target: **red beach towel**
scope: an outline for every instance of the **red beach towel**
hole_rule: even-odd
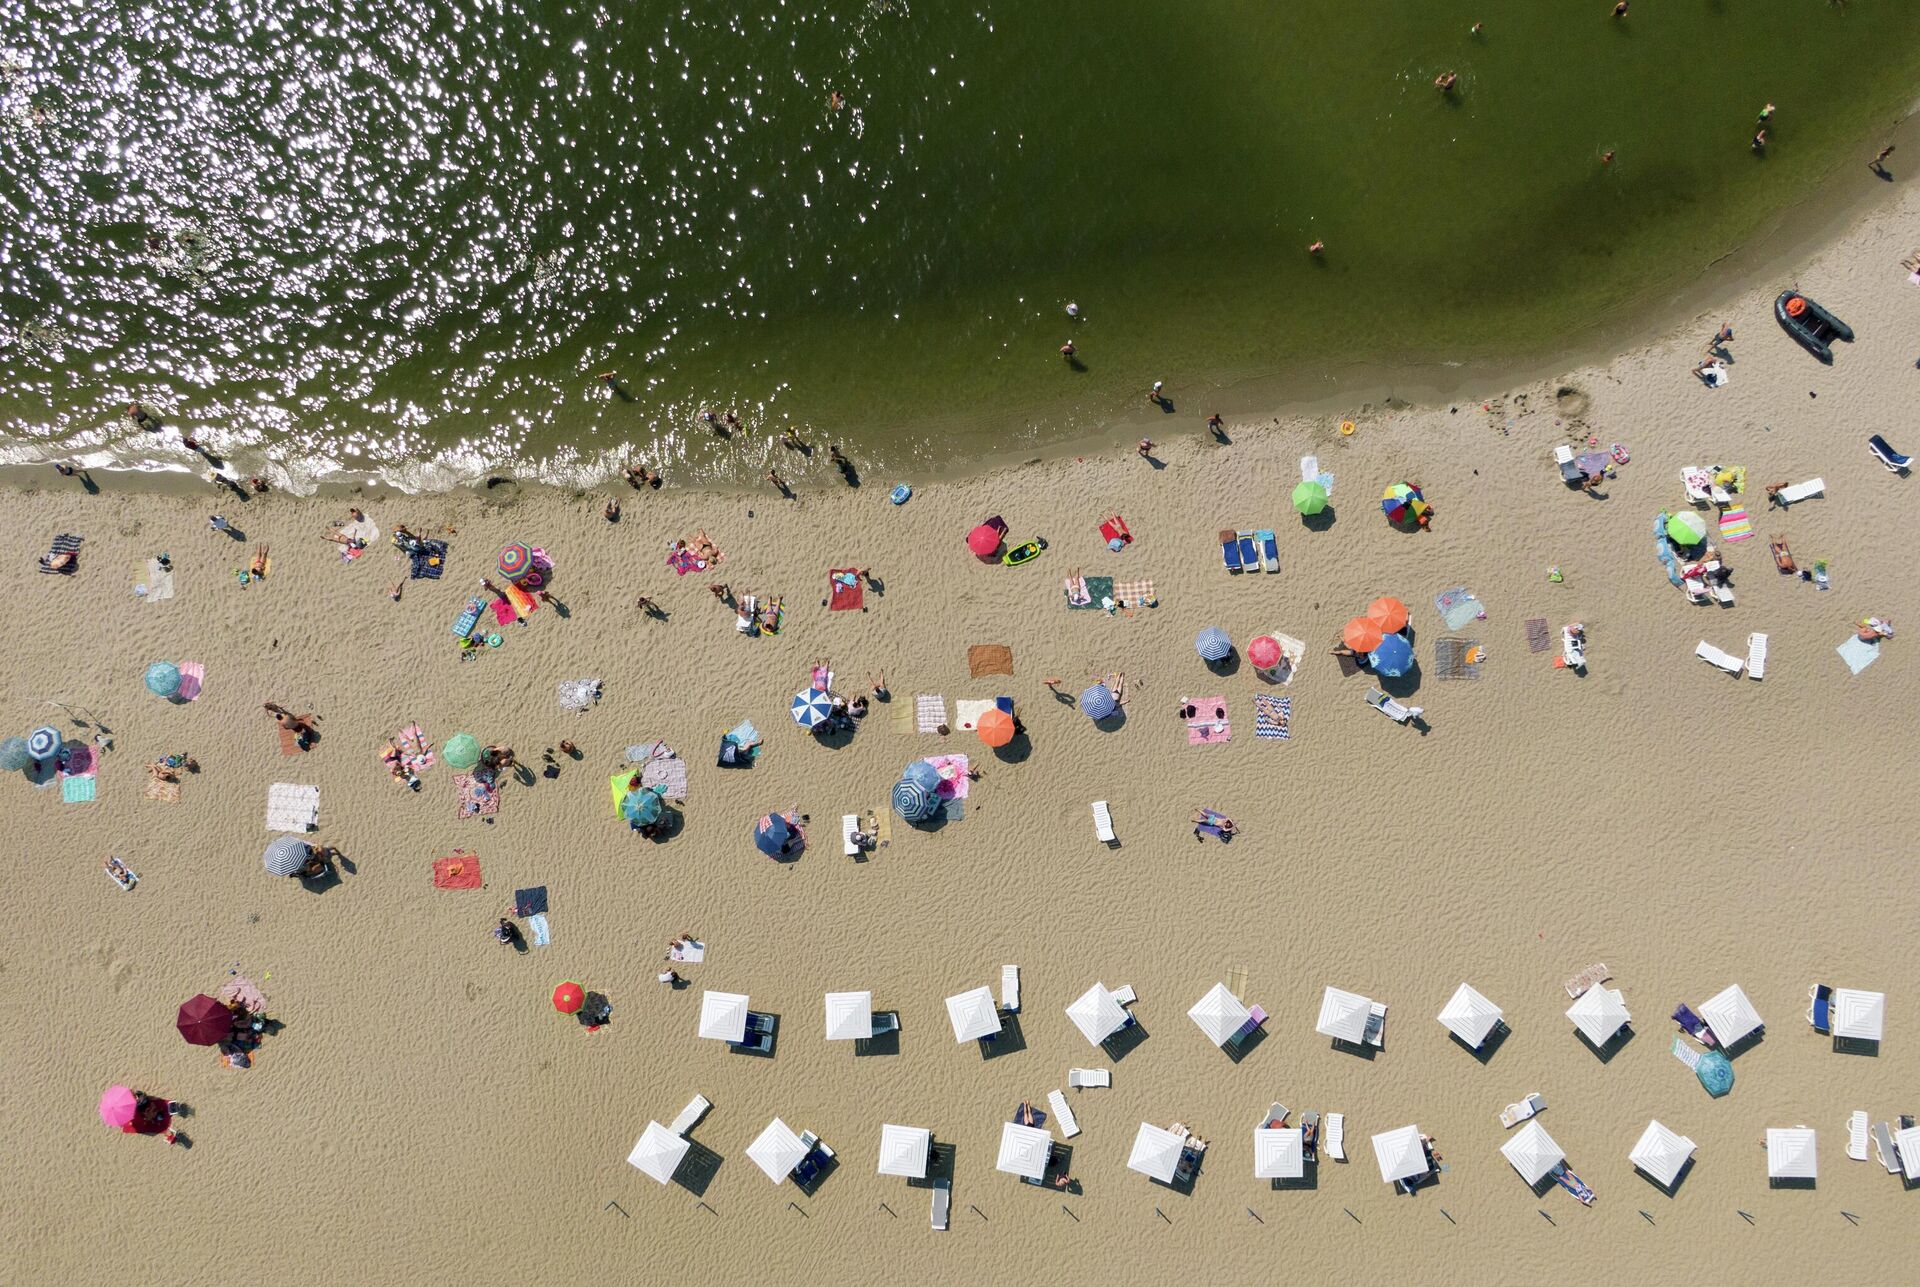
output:
[[[830,592],[829,611],[859,610],[863,608],[864,586],[855,569],[851,568],[830,569]]]

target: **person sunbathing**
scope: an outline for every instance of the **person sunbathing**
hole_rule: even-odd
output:
[[[77,554],[73,551],[62,551],[41,556],[39,563],[42,570],[48,572],[65,572],[71,570],[77,559]]]

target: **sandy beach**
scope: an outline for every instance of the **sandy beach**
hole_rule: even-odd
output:
[[[0,785],[15,936],[0,958],[17,1100],[4,1247],[22,1282],[196,1282],[240,1268],[275,1282],[854,1281],[1328,1278],[1697,1282],[1898,1272],[1915,1198],[1875,1162],[1845,1158],[1846,1117],[1917,1111],[1907,785],[1915,776],[1911,488],[1866,452],[1870,432],[1915,451],[1911,189],[1788,272],[1609,364],[1460,402],[1227,426],[1226,446],[1197,431],[1203,407],[1153,420],[1157,466],[1132,451],[1144,414],[1101,451],[920,486],[904,507],[794,460],[797,497],[621,489],[622,521],[601,519],[604,497],[526,488],[359,500],[383,537],[352,564],[321,536],[353,499],[155,494],[108,476],[98,496],[52,474],[9,497],[17,631],[0,662],[0,728],[110,736],[90,803],[11,773]],[[1654,558],[1654,516],[1684,509],[1682,467],[1744,466],[1754,539],[1721,544],[1738,602],[1691,605]],[[1424,729],[1383,720],[1326,651],[1342,624],[1381,594],[1409,604],[1421,674],[1392,691],[1425,710]],[[458,731],[512,746],[535,776],[505,785],[497,817],[462,818],[444,762],[408,792],[378,758],[389,736],[414,721],[437,747]],[[979,769],[962,818],[927,832],[893,820],[889,845],[857,863],[839,852],[839,816],[878,809],[910,759],[957,752]],[[1112,1068],[1112,1088],[1073,1093],[1072,1192],[1033,1189],[994,1169],[1001,1124],[1024,1099],[1041,1105],[1072,1067]],[[448,627],[507,540],[550,554],[554,603],[465,661]],[[1669,1053],[1672,1011],[1740,983],[1768,1025],[1716,1100]],[[236,972],[256,980],[283,1026],[241,1072],[172,1030],[175,1006]],[[1346,1116],[1347,1163],[1322,1162],[1310,1192],[1252,1179],[1250,1131],[1272,1101]],[[342,852],[340,880],[318,892],[261,870],[271,783],[319,787],[318,843]],[[656,738],[689,764],[683,828],[664,843],[641,839],[613,813],[607,779]],[[1599,1200],[1533,1195],[1501,1156],[1500,1108],[1537,1090],[1546,1127]],[[821,657],[853,692],[882,672],[893,694],[843,747],[818,746],[786,713]],[[928,1229],[928,1191],[873,1172],[882,1122],[930,1127],[952,1164],[952,1229]],[[1014,698],[1031,746],[1018,756],[913,728],[915,697]],[[1003,963],[1022,967],[1020,1039],[993,1059],[953,1039],[942,998],[998,981]],[[1886,991],[1887,1035],[1876,1056],[1836,1054],[1803,1018],[1813,983]],[[624,1161],[649,1119],[666,1122],[697,1092],[715,1105],[693,1132],[711,1175],[663,1188]],[[831,1143],[842,1164],[811,1196],[770,1184],[744,1151],[775,1115]],[[1312,645],[1290,686],[1207,670],[1192,642],[1210,624],[1245,642],[1278,630]],[[1633,1038],[1601,1060],[1574,1035],[1563,981],[1604,961],[1633,1015]],[[1125,1168],[1140,1121],[1185,1123],[1213,1143],[1191,1194],[1174,1193]],[[746,1057],[694,1034],[705,988],[743,992],[780,1019],[774,1058]],[[1062,1010],[1094,981],[1135,987],[1141,1040],[1118,1061],[1087,1043]],[[108,1130],[94,1104],[113,1082],[185,1100],[187,1149]],[[1185,1016],[1189,1005],[1240,970],[1266,1036],[1236,1064]],[[1823,368],[1774,325],[1772,295],[1793,280],[1860,334]],[[1412,1199],[1380,1182],[1368,1137],[1412,1122],[1436,1138],[1447,1171]],[[864,988],[903,1021],[896,1054],[823,1039],[822,993]],[[1363,1059],[1313,1032],[1326,984],[1388,1003],[1384,1048]],[[1504,1007],[1511,1035],[1482,1063],[1433,1020],[1463,979]],[[1651,1117],[1698,1142],[1694,1167],[1671,1197],[1636,1175],[1626,1155]],[[1805,1122],[1820,1132],[1816,1189],[1769,1188],[1762,1132]],[[1068,610],[1062,577],[1151,578],[1158,605],[1120,614]],[[552,944],[516,954],[487,935],[522,886],[550,890]],[[990,514],[1050,548],[1025,568],[974,561],[962,538]],[[743,638],[707,581],[786,601],[779,637]],[[1575,676],[1527,646],[1526,621],[1586,624],[1589,671]],[[755,852],[754,819],[786,807],[811,816],[809,848],[790,864]],[[1057,697],[1115,670],[1129,681],[1125,724],[1106,730]],[[1229,575],[1216,531],[1274,528],[1280,574]],[[444,580],[411,580],[385,537],[397,523],[450,544]],[[1335,476],[1332,523],[1307,528],[1288,502],[1306,453]],[[1596,497],[1561,484],[1554,447],[1629,453]],[[1418,481],[1435,508],[1429,531],[1391,529],[1377,498],[1398,480]],[[612,1025],[590,1034],[547,1000],[569,978],[612,998]],[[1700,640],[1744,655],[1750,632],[1770,637],[1765,680],[1726,675],[1694,658]],[[201,663],[199,699],[170,704],[142,688],[151,661]],[[1869,614],[1902,628],[1856,676],[1834,651]],[[1232,740],[1192,746],[1177,706],[1223,694]],[[1722,319],[1734,326],[1728,387],[1708,391],[1688,371]],[[689,931],[709,945],[684,991],[655,983],[666,943]],[[145,798],[145,763],[173,751],[196,757],[175,805]],[[318,745],[284,757],[263,701],[318,715]],[[1478,682],[1439,679],[1434,644],[1451,635],[1485,646]],[[750,718],[766,739],[752,770],[714,768],[721,733]],[[668,544],[705,530],[727,556],[712,575],[666,567]],[[826,611],[829,568],[871,568],[864,612]],[[483,890],[436,889],[431,862],[460,848],[479,855]],[[85,537],[73,576],[36,576],[32,561],[59,532]],[[1831,590],[1776,572],[1767,544],[1784,538],[1802,565],[1830,561]],[[1291,697],[1290,738],[1255,738],[1255,694]],[[1432,600],[1464,584],[1486,615],[1449,631]],[[1232,844],[1196,841],[1187,819],[1206,806],[1237,821]],[[563,712],[555,685],[590,676],[605,686],[593,710]],[[1007,645],[1013,675],[970,677],[969,646]],[[1761,487],[1819,477],[1825,495],[1780,510]],[[159,551],[176,568],[170,601],[134,595]],[[1095,842],[1088,804],[1110,800],[1120,847]],[[1117,510],[1137,539],[1112,554],[1095,528]],[[113,853],[141,876],[125,894],[97,870]],[[540,752],[566,738],[582,752],[542,778]],[[238,581],[256,545],[271,546],[267,580]]]

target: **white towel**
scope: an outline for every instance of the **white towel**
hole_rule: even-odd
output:
[[[964,731],[975,731],[979,717],[996,706],[993,699],[976,700],[972,699],[956,699],[954,706],[957,729]]]
[[[922,733],[932,733],[937,731],[940,725],[947,723],[945,701],[943,696],[923,694],[916,696],[916,717],[918,731]]]
[[[529,916],[527,922],[530,933],[532,946],[539,947],[549,945],[551,940],[549,923],[546,913],[540,913]]]

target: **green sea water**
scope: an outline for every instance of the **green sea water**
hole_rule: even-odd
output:
[[[0,453],[183,466],[174,431],[301,480],[345,468],[430,487],[505,468],[584,480],[631,453],[687,478],[757,473],[780,429],[796,424],[874,468],[937,465],[1094,431],[1165,378],[1183,415],[1205,411],[1181,396],[1223,377],[1282,377],[1358,363],[1534,352],[1665,293],[1802,201],[1839,165],[1858,170],[1908,104],[1920,55],[1920,6],[1887,0],[1640,0],[1617,22],[1608,0],[1441,0],[935,5],[916,0],[564,5],[472,0],[368,6],[330,0],[200,5],[0,0]],[[142,434],[117,415],[134,398],[161,412],[170,433]],[[736,412],[744,428],[725,442],[705,429],[700,411]],[[1764,152],[1749,146],[1765,104],[1776,104]]]

